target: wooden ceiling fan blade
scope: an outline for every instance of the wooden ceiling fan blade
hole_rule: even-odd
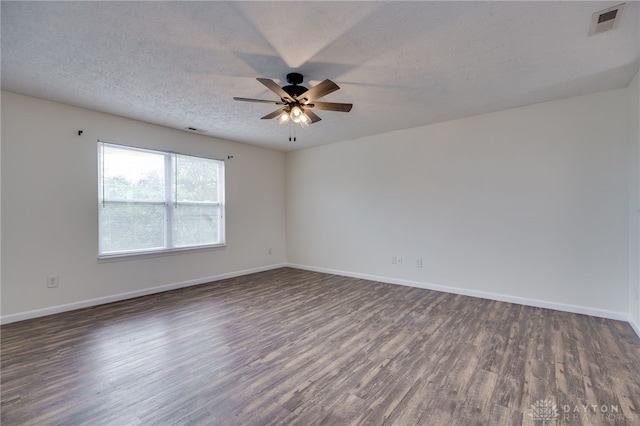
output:
[[[349,112],[352,108],[353,104],[347,103],[320,102],[314,102],[311,104],[304,105],[308,108],[312,108],[320,110],[336,111],[343,112]]]
[[[270,79],[262,78],[257,78],[257,80],[267,87],[269,89],[278,95],[281,99],[286,100],[293,101],[293,100],[288,93],[283,90],[276,82]]]
[[[307,109],[304,112],[304,113],[308,118],[310,121],[310,123],[314,123],[319,121],[322,119],[312,111]]]
[[[237,97],[232,98],[237,101],[251,102],[262,103],[266,103],[279,105],[283,105],[286,103],[279,101],[268,100],[258,99],[249,98]]]
[[[339,86],[330,80],[326,79],[317,85],[308,90],[297,97],[300,102],[304,103],[308,103],[313,101],[335,91],[339,89]]]
[[[284,107],[262,117],[260,118],[263,119],[272,119],[279,116],[280,115],[284,112],[285,112],[287,108],[285,107]]]

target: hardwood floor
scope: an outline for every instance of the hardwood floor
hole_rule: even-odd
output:
[[[479,425],[543,425],[601,425],[640,425],[640,341],[628,324],[611,320],[286,268],[2,326],[1,393],[2,425],[161,425],[192,424],[213,425],[314,424]],[[548,399],[557,405],[558,415],[531,409],[534,403]]]

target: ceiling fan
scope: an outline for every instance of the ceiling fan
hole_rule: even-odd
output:
[[[257,78],[257,80],[280,97],[279,101],[234,97],[234,100],[239,101],[267,103],[283,106],[275,111],[260,118],[271,119],[278,117],[278,122],[285,123],[289,121],[294,123],[298,123],[303,127],[321,120],[311,109],[345,112],[349,112],[353,105],[349,103],[317,102],[316,100],[339,89],[339,86],[330,80],[326,79],[310,89],[300,85],[303,80],[303,75],[294,72],[287,74],[286,78],[289,85],[281,87],[273,80],[264,78]]]

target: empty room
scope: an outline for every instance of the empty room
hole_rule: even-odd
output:
[[[0,291],[1,300],[0,419],[3,425],[535,425],[640,425],[640,2],[277,1],[133,2],[1,1]]]

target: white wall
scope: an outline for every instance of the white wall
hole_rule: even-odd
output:
[[[314,269],[516,301],[623,319],[628,318],[628,139],[627,88],[530,106],[287,153],[287,258],[289,263]],[[402,256],[403,265],[391,265],[391,256]],[[414,267],[417,258],[423,258],[423,268]]]
[[[114,116],[6,92],[2,92],[2,249],[2,315],[4,322],[72,307],[81,306],[88,301],[103,301],[117,299],[118,295],[143,293],[167,286],[187,284],[246,271],[264,269],[285,263],[285,242],[284,153],[170,129]],[[226,162],[227,248],[146,259],[101,263],[97,262],[97,139],[151,148],[226,159],[229,154],[235,157]],[[60,288],[46,289],[46,275],[60,275]],[[273,249],[273,255],[267,255],[268,247]],[[84,132],[81,137],[76,134],[81,128]]]
[[[638,75],[628,88],[541,104],[288,153],[283,153],[206,137],[2,91],[1,219],[2,223],[2,321],[8,321],[185,284],[278,266],[288,261],[291,265],[528,303],[612,317],[630,316],[637,326],[640,322],[640,306],[634,295],[638,280],[638,217],[640,146]],[[227,162],[227,249],[109,263],[97,262],[97,196],[96,139],[214,157],[235,156]],[[45,276],[60,275],[61,287],[47,290]],[[403,256],[403,265],[391,265],[391,256]],[[423,258],[423,268],[415,268],[415,259]]]
[[[629,110],[629,171],[629,290],[629,304],[630,322],[640,336],[640,218],[640,85],[638,72],[628,87]]]

